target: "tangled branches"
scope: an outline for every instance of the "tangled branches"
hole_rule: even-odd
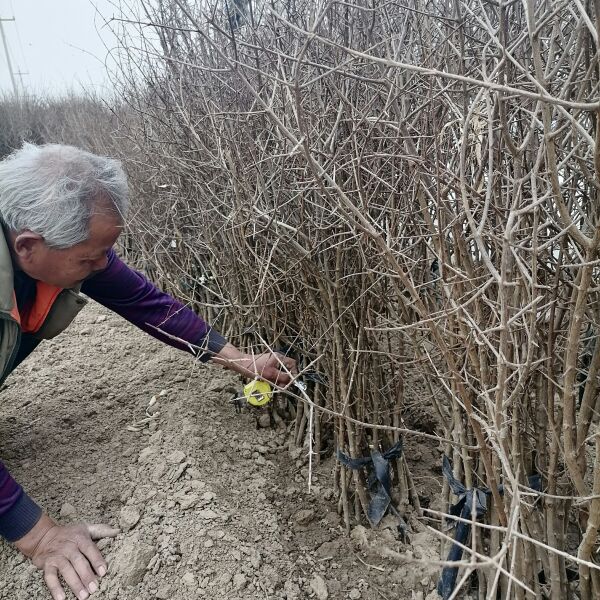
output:
[[[141,200],[137,222],[141,250],[164,283],[207,312],[243,345],[291,345],[328,379],[314,388],[316,457],[333,434],[334,444],[355,458],[371,448],[390,448],[399,438],[409,382],[422,375],[420,398],[436,411],[445,451],[466,488],[488,488],[491,502],[485,522],[475,527],[463,582],[476,570],[481,597],[553,597],[598,597],[600,575],[595,563],[600,523],[600,474],[597,425],[598,371],[600,364],[598,293],[598,169],[598,3],[548,1],[412,0],[404,4],[312,0],[245,4],[234,16],[223,3],[159,0],[146,3],[144,14],[123,20],[122,41],[130,71],[122,74],[129,135],[141,151],[128,165]],[[338,465],[335,476],[346,525],[367,512],[365,481]],[[403,460],[395,471],[406,501],[418,506],[418,498]],[[308,419],[299,410],[296,437],[301,442]],[[530,489],[528,475],[541,474],[543,492]],[[574,568],[579,582],[568,583]]]

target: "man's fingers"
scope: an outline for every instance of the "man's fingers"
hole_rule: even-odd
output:
[[[98,583],[95,575],[85,554],[83,548],[79,548],[78,553],[71,558],[71,563],[76,572],[76,574],[86,590],[91,594],[98,590]],[[89,542],[93,546],[93,542]]]
[[[292,374],[296,374],[298,373],[297,368],[297,364],[295,360],[291,358],[287,357],[283,357],[282,361],[284,365]]]
[[[89,597],[89,593],[72,564],[65,561],[65,563],[60,566],[60,574],[74,594],[79,600],[85,600]]]
[[[52,566],[48,566],[44,571],[44,579],[49,590],[52,596],[53,600],[65,600],[66,595],[63,589],[59,580],[57,567]]]
[[[285,373],[287,376],[286,370],[292,373],[293,375],[298,373],[297,368],[297,363],[292,357],[285,356],[278,353],[271,356],[269,361],[268,361],[267,365],[272,367],[278,370],[283,374]]]
[[[87,528],[90,535],[93,540],[98,540],[104,538],[114,538],[120,533],[120,529],[112,527],[108,525],[102,524],[87,524]]]
[[[292,378],[286,373],[282,371],[280,371],[274,376],[276,377],[275,382],[278,385],[282,387],[288,384],[292,381]]]
[[[80,543],[79,548],[83,554],[92,566],[96,574],[103,577],[107,571],[107,564],[96,545],[91,540],[87,540]],[[102,537],[108,537],[107,535]]]

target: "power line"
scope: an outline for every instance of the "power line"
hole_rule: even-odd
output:
[[[14,24],[14,28],[16,33],[20,51],[21,57],[20,61],[22,65],[24,65],[25,69],[28,69],[28,63],[23,43],[20,33],[19,29],[18,20],[15,20]],[[11,8],[11,12],[15,17],[15,12],[13,4],[13,0],[8,0]]]
[[[8,45],[3,25],[3,21],[4,22],[16,21],[14,17],[10,18],[0,18],[0,35],[2,38],[5,54],[7,64],[15,96],[18,98],[18,89],[16,84],[15,75],[12,66],[9,53]]]

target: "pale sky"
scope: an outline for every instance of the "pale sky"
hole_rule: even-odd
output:
[[[27,91],[43,94],[59,94],[70,89],[79,91],[83,85],[104,94],[109,86],[105,64],[109,60],[109,50],[116,47],[116,41],[109,27],[104,26],[104,20],[119,14],[115,6],[120,2],[108,0],[0,0],[0,17],[4,19],[15,16],[16,22],[3,22],[11,60],[13,72],[28,72],[22,76],[16,75],[17,86],[23,85]],[[3,45],[0,40],[0,93],[13,91]]]

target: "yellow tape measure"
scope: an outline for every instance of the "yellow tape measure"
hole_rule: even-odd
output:
[[[259,380],[253,380],[253,381],[245,385],[243,391],[245,397],[248,403],[249,404],[256,407],[261,407],[266,405],[272,400],[273,392],[271,385],[265,381]]]

